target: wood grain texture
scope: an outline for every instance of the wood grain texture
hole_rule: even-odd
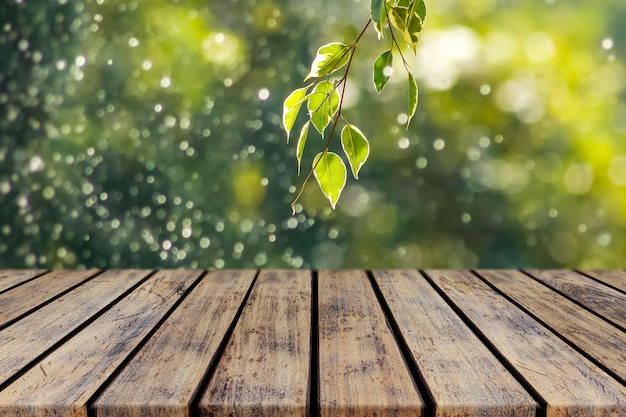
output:
[[[622,330],[626,329],[626,294],[622,293],[575,272],[566,270],[529,270],[527,272],[550,287],[554,288],[616,324],[622,327]]]
[[[341,272],[319,271],[319,397],[321,417],[392,417],[416,417],[422,415],[424,404],[419,394],[392,333],[364,271],[347,271]]]
[[[596,279],[614,287],[626,293],[626,271],[622,270],[582,270],[582,272]]]
[[[86,404],[89,399],[184,293],[186,288],[199,276],[200,272],[182,271],[161,271],[146,281],[92,323],[34,366],[0,393],[0,415],[15,417],[88,417]]]
[[[373,271],[374,277],[405,340],[435,402],[437,417],[499,416],[534,417],[537,405],[532,398],[464,323],[419,273],[415,271]]]
[[[213,271],[204,277],[146,344],[100,396],[93,406],[98,417],[184,417],[189,415],[190,402],[210,364],[214,360],[218,348],[234,318],[255,276],[255,271]]]
[[[310,363],[311,278],[309,271],[263,271],[259,275],[237,325],[199,405],[202,416],[247,417],[293,416],[303,417],[307,416]]]
[[[58,270],[51,272],[1,294],[0,295],[0,328],[12,320],[17,318],[66,290],[83,282],[96,273],[96,270],[72,271]]]
[[[4,291],[10,288],[23,282],[31,279],[36,276],[45,272],[45,270],[0,270],[0,292]]]
[[[615,373],[620,378],[622,383],[626,383],[626,333],[620,330],[571,301],[559,295],[555,292],[522,273],[514,270],[482,270],[477,272],[497,288],[532,314]]]
[[[575,416],[596,417],[622,417],[626,415],[626,389],[598,367],[579,354],[547,329],[516,307],[470,272],[466,271],[439,271],[425,271],[434,282],[466,316],[547,403],[547,417],[571,417]]]
[[[136,270],[112,270],[103,273],[71,292],[18,321],[0,332],[0,385],[78,327],[146,276],[149,272]]]

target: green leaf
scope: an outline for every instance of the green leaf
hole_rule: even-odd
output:
[[[323,193],[329,200],[333,209],[334,209],[347,180],[347,170],[342,160],[337,154],[330,152],[321,152],[315,157],[313,164],[313,169],[315,177]]]
[[[303,103],[307,97],[307,88],[300,88],[293,91],[285,100],[283,104],[283,126],[286,131],[287,135],[287,142],[289,142],[289,136],[294,124],[297,117],[299,111]]]
[[[423,3],[423,0],[415,0],[411,0],[407,7],[407,16],[412,16],[413,13],[415,13],[418,6],[418,3],[420,3],[420,1]]]
[[[406,17],[407,9],[403,7],[397,6],[391,8],[389,14],[389,20],[391,25],[398,30],[403,33],[406,31]]]
[[[378,93],[380,93],[390,78],[392,71],[392,63],[393,55],[391,49],[381,54],[376,60],[374,64],[374,71],[373,75],[375,88]]]
[[[409,88],[409,96],[408,113],[407,130],[412,119],[415,114],[418,102],[418,89],[417,84],[415,79],[411,73],[408,74]]]
[[[371,6],[370,15],[379,39],[383,38],[383,28],[387,19],[387,13],[385,9],[385,4],[387,0],[371,0]]]
[[[311,78],[324,76],[333,72],[343,67],[349,60],[352,50],[352,46],[336,42],[334,42],[322,46],[318,49],[317,54],[312,63],[310,73],[306,76],[305,81]]]
[[[411,13],[407,7],[397,5],[392,7],[391,6],[389,17],[390,25],[402,33],[402,38],[408,46],[410,46],[415,52],[420,33],[422,30],[422,20],[416,12]]]
[[[322,81],[315,86],[307,103],[310,119],[313,124],[323,137],[325,128],[327,127],[335,113],[337,112],[339,105],[339,95],[331,82],[326,81]]]
[[[355,125],[347,124],[343,129],[341,135],[341,141],[343,149],[348,159],[354,178],[358,180],[358,175],[359,171],[369,156],[370,150],[369,142],[364,135]]]
[[[415,12],[416,13],[417,13],[423,23],[426,19],[426,6],[424,0],[415,0],[414,6],[411,10],[411,13]]]
[[[301,130],[297,144],[297,148],[296,155],[298,166],[298,175],[300,175],[301,162],[308,134],[310,123],[308,120],[303,126]]]
[[[406,42],[410,45],[415,52],[419,38],[419,34],[421,33],[422,29],[422,20],[417,13],[413,13],[409,18],[407,15],[406,29],[403,33],[403,37]]]

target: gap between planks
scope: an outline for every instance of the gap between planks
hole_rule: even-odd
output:
[[[599,317],[626,332],[626,294],[623,293],[589,277],[569,270],[525,270],[524,273],[556,291],[561,295],[580,305]]]
[[[20,416],[46,416],[52,413],[56,416],[87,416],[87,404],[92,397],[115,371],[145,338],[182,295],[180,291],[198,278],[199,273],[178,271],[160,271],[151,277],[76,335],[52,352],[0,393],[0,414]]]
[[[52,352],[88,326],[96,319],[149,278],[155,272],[136,270],[109,270],[59,298],[52,304],[47,304],[0,332],[0,357],[7,358],[0,368],[0,391],[31,368],[44,357]]]
[[[626,416],[626,388],[600,368],[576,351],[553,333],[498,293],[478,277],[468,271],[437,270],[425,272],[428,277],[473,324],[484,336],[500,355],[510,363],[521,377],[547,402],[546,411],[548,417],[565,415],[614,416]]]
[[[27,282],[37,278],[50,271],[46,270],[0,270],[0,294],[22,285]]]
[[[197,404],[231,335],[256,279],[257,274],[253,271],[212,271],[200,280],[142,348],[132,361],[124,367],[100,394],[90,407],[98,416],[139,416],[143,415],[160,416],[186,416],[190,409],[196,415]]]
[[[513,304],[537,321],[548,328],[556,335],[573,348],[600,367],[624,385],[626,384],[626,333],[613,326],[567,298],[561,296],[549,287],[542,285],[526,275],[518,271],[486,270],[472,271],[487,284]]]

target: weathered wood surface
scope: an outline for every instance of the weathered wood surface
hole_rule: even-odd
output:
[[[45,273],[45,270],[0,270],[0,293],[6,290],[36,277],[41,274]]]
[[[0,294],[0,329],[4,326],[52,298],[80,284],[97,272],[93,271],[54,271],[26,283],[12,290]]]
[[[587,277],[572,271],[556,270],[530,270],[529,273],[540,281],[560,292],[621,327],[622,330],[626,330],[626,295],[614,289],[593,280]]]
[[[614,287],[626,293],[626,271],[622,270],[609,270],[605,271],[599,270],[582,270],[581,272],[590,276],[597,280]]]
[[[485,270],[477,272],[497,288],[537,318],[599,362],[619,379],[621,383],[626,383],[626,333],[613,326],[575,303],[559,295],[553,291],[518,271],[494,271]]]
[[[467,317],[488,341],[515,369],[547,403],[547,417],[587,415],[592,416],[626,416],[626,388],[601,369],[583,357],[546,328],[514,306],[469,271],[442,271],[425,271],[433,281]]]
[[[167,271],[156,274],[87,327],[39,362],[0,392],[0,415],[20,417],[32,416],[41,417],[87,417],[87,403],[106,380],[184,293],[186,288],[198,277],[198,272]]]
[[[277,416],[306,417],[308,409],[310,363],[311,273],[304,271],[262,271],[258,278],[240,318],[207,388],[199,403],[201,416],[226,417],[234,415],[240,417]]]
[[[435,403],[437,416],[455,417],[492,416],[534,416],[537,405],[515,379],[482,343],[419,273],[415,271],[374,271],[374,277],[411,352],[411,360],[415,361]]]
[[[321,417],[377,416],[418,417],[423,409],[424,405],[391,331],[387,326],[385,317],[364,271],[333,272],[321,270],[319,277],[319,368],[320,391],[319,396]]]
[[[0,271],[0,417],[251,417],[264,416],[333,417],[626,417],[626,339],[622,271],[450,271],[319,271],[109,271]]]
[[[147,275],[146,271],[125,270],[127,271],[107,271],[67,294],[59,298],[54,303],[48,304],[0,332],[0,358],[4,358],[0,367],[0,384],[4,383],[13,375],[33,361],[107,306]]]
[[[211,362],[215,360],[218,348],[242,303],[255,275],[254,271],[210,272],[150,339],[129,365],[118,375],[95,403],[94,408],[99,416],[116,416],[139,417],[143,416],[164,417],[188,416],[192,400]]]

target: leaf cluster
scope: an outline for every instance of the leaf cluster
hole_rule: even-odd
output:
[[[342,115],[342,106],[346,83],[357,45],[367,29],[372,23],[381,41],[388,30],[391,45],[375,61],[373,67],[373,79],[375,90],[380,94],[392,75],[394,54],[398,53],[408,74],[408,114],[407,129],[415,113],[418,102],[418,90],[416,81],[410,70],[402,51],[409,49],[415,52],[421,31],[426,18],[426,9],[424,0],[372,0],[370,11],[371,17],[355,41],[349,44],[331,42],[319,48],[304,81],[313,81],[304,87],[296,89],[288,95],[283,104],[283,126],[287,134],[287,143],[302,106],[306,103],[309,119],[302,127],[298,136],[296,151],[298,174],[300,174],[302,159],[311,124],[324,140],[327,127],[332,124],[330,133],[326,138],[326,144],[313,160],[312,167],[301,188],[300,192],[292,204],[293,210],[311,176],[315,177],[323,193],[334,209],[347,180],[347,169],[341,156],[328,150],[340,120],[345,124],[341,132],[341,144],[353,176],[358,179],[359,172],[370,154],[370,143],[360,129],[346,120]],[[338,71],[345,68],[343,75],[338,78],[331,78]]]

